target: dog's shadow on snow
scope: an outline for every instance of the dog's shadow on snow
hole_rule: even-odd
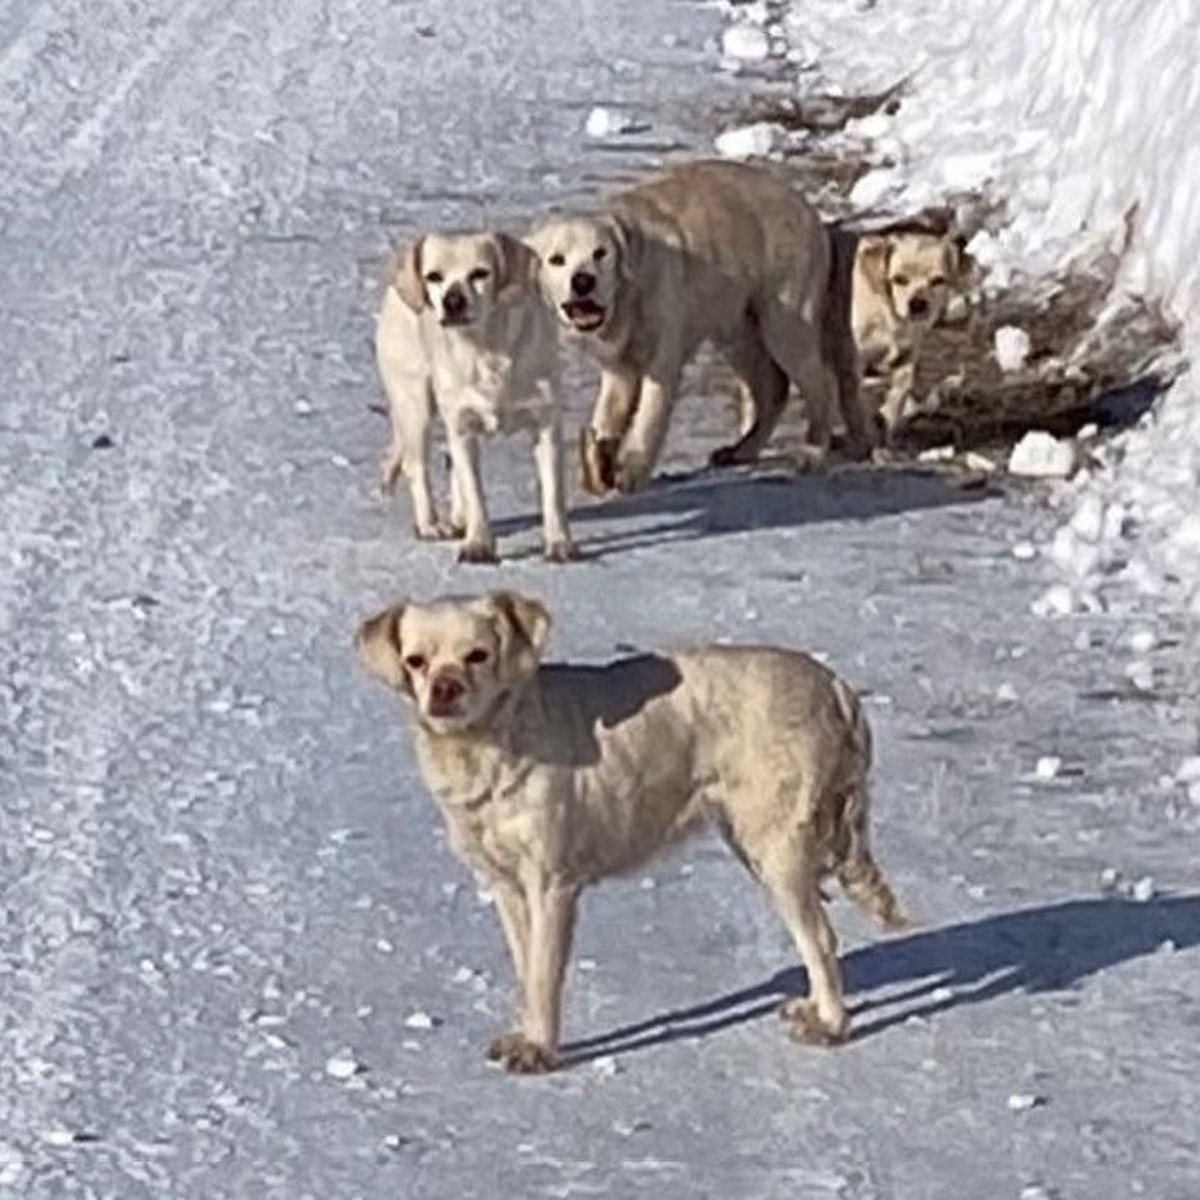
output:
[[[888,989],[886,995],[849,1001],[854,1020],[852,1040],[862,1040],[915,1017],[928,1018],[1013,993],[1029,994],[1067,991],[1108,968],[1157,952],[1169,940],[1179,952],[1200,944],[1200,894],[1139,903],[1115,898],[1077,900],[993,915],[980,920],[903,935],[855,949],[842,959],[848,993]],[[563,1050],[570,1062],[583,1062],[605,1055],[630,1052],[683,1039],[696,1039],[773,1013],[784,999],[806,992],[806,974],[800,967],[780,971],[764,982],[567,1045]]]
[[[705,469],[691,474],[659,477],[644,491],[574,508],[569,515],[584,558],[599,558],[621,551],[753,530],[791,528],[824,521],[863,520],[914,510],[969,503],[995,493],[986,487],[966,490],[941,474],[913,467],[881,469],[849,466],[806,474],[765,467],[722,470]],[[531,514],[493,522],[498,534],[509,535],[536,527],[539,519]],[[617,529],[593,528],[618,523]],[[649,517],[650,524],[630,521]]]

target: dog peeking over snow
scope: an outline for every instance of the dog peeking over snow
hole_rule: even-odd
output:
[[[837,1043],[849,1033],[834,933],[825,910],[821,882],[832,874],[855,901],[888,929],[904,925],[897,902],[870,853],[868,782],[872,738],[859,701],[847,683],[804,653],[763,647],[708,646],[670,655],[642,654],[599,666],[541,664],[551,620],[541,603],[507,591],[480,596],[395,605],[362,622],[355,643],[366,670],[411,702],[419,766],[445,818],[454,850],[489,879],[519,987],[516,1027],[493,1041],[488,1054],[512,1072],[542,1072],[559,1065],[561,995],[580,892],[594,881],[637,868],[697,825],[711,822],[770,895],[807,969],[811,994],[783,1006],[789,1033],[802,1042]]]
[[[889,437],[899,424],[915,380],[916,360],[924,334],[943,319],[949,300],[964,278],[961,250],[955,240],[925,232],[866,233],[857,240],[852,277],[852,323],[862,375],[884,373],[888,381],[879,414]]]

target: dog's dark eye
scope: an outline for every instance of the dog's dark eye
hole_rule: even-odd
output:
[[[481,665],[487,662],[490,656],[488,651],[480,646],[469,651],[465,658],[465,662],[469,665]]]
[[[425,282],[433,284],[439,284],[443,282],[444,276],[442,272],[436,270],[428,272],[425,276]]]
[[[471,271],[468,278],[473,282],[479,282],[485,280],[490,276],[491,272],[486,268],[481,267]]]
[[[417,654],[406,656],[404,661],[407,668],[414,673],[419,673],[423,671],[427,665],[427,661],[425,657]]]
[[[565,258],[563,254],[559,253],[554,253],[549,256],[547,260],[550,265],[560,267],[565,264]]]
[[[946,283],[946,278],[941,275],[934,275],[929,281],[931,286],[940,286]]]
[[[908,285],[910,281],[909,276],[902,274],[898,274],[893,276],[891,281],[893,285],[903,287]]]
[[[593,253],[593,260],[597,262],[602,261],[607,256],[608,252],[607,248],[603,246],[599,246]]]

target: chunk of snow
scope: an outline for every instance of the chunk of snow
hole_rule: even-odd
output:
[[[348,1080],[364,1069],[356,1060],[350,1050],[345,1048],[338,1051],[328,1059],[325,1065],[326,1074],[332,1078],[339,1080]]]
[[[1012,549],[1012,554],[1015,559],[1022,561],[1026,561],[1031,560],[1036,557],[1037,551],[1035,546],[1031,542],[1025,541],[1015,543]]]
[[[1043,780],[1052,780],[1059,775],[1062,765],[1062,758],[1055,756],[1041,756],[1037,761],[1034,773],[1036,778]]]
[[[1016,1112],[1028,1111],[1044,1104],[1044,1099],[1034,1094],[1026,1093],[1015,1093],[1008,1096],[1007,1105],[1010,1110]]]
[[[1136,691],[1148,692],[1153,690],[1155,683],[1154,671],[1151,664],[1143,660],[1136,660],[1126,665],[1124,674]]]
[[[1151,876],[1144,876],[1136,881],[1131,887],[1130,894],[1133,900],[1140,903],[1147,903],[1155,897],[1156,893],[1154,881]]]
[[[761,122],[747,126],[737,127],[723,132],[715,138],[714,145],[717,153],[723,157],[737,159],[766,156],[781,145],[783,140],[783,131],[780,126],[767,122]]]
[[[1066,616],[1076,611],[1077,604],[1075,595],[1071,588],[1065,585],[1054,585],[1046,590],[1042,595],[1033,602],[1032,610],[1036,615],[1044,617],[1055,616]]]
[[[645,124],[626,111],[606,106],[595,106],[589,113],[585,123],[585,132],[589,137],[600,139],[641,131],[646,128]]]
[[[1045,431],[1029,431],[1011,451],[1008,466],[1009,473],[1018,476],[1040,478],[1067,478],[1073,473],[1076,463],[1076,448],[1072,442],[1058,439]]]
[[[1011,373],[1021,370],[1027,362],[1032,346],[1029,334],[1018,326],[1006,325],[996,329],[993,338],[993,352],[1000,369],[1005,373]]]
[[[1140,629],[1133,632],[1129,638],[1129,646],[1135,653],[1144,654],[1154,650],[1158,643],[1158,638],[1154,631],[1149,629]]]
[[[424,1011],[418,1010],[406,1017],[404,1023],[407,1028],[418,1030],[431,1030],[441,1023],[437,1018]]]
[[[1200,782],[1200,755],[1192,755],[1183,759],[1175,775],[1175,779],[1180,783],[1187,784]]]
[[[751,61],[762,61],[770,56],[771,48],[768,36],[764,30],[757,25],[749,22],[739,22],[728,27],[722,36],[721,49],[724,58],[732,60]]]

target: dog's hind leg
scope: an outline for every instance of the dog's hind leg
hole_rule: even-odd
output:
[[[807,444],[799,449],[798,462],[805,466],[817,465],[827,456],[832,438],[832,426],[839,407],[839,376],[825,354],[825,340],[818,323],[821,314],[815,313],[811,319],[778,305],[770,305],[762,317],[763,338],[771,357],[800,390],[808,420]]]
[[[739,439],[736,443],[718,448],[710,457],[711,466],[719,467],[755,461],[771,436],[786,404],[789,384],[787,376],[771,358],[755,323],[748,320],[742,339],[723,349],[737,379],[739,401],[741,405]]]
[[[760,846],[744,845],[744,853],[752,860],[794,942],[809,978],[809,996],[788,1001],[780,1011],[794,1040],[833,1045],[845,1039],[849,1028],[838,961],[836,937],[825,910],[820,889],[821,865],[816,838],[810,828],[804,826],[784,834],[773,828]]]

